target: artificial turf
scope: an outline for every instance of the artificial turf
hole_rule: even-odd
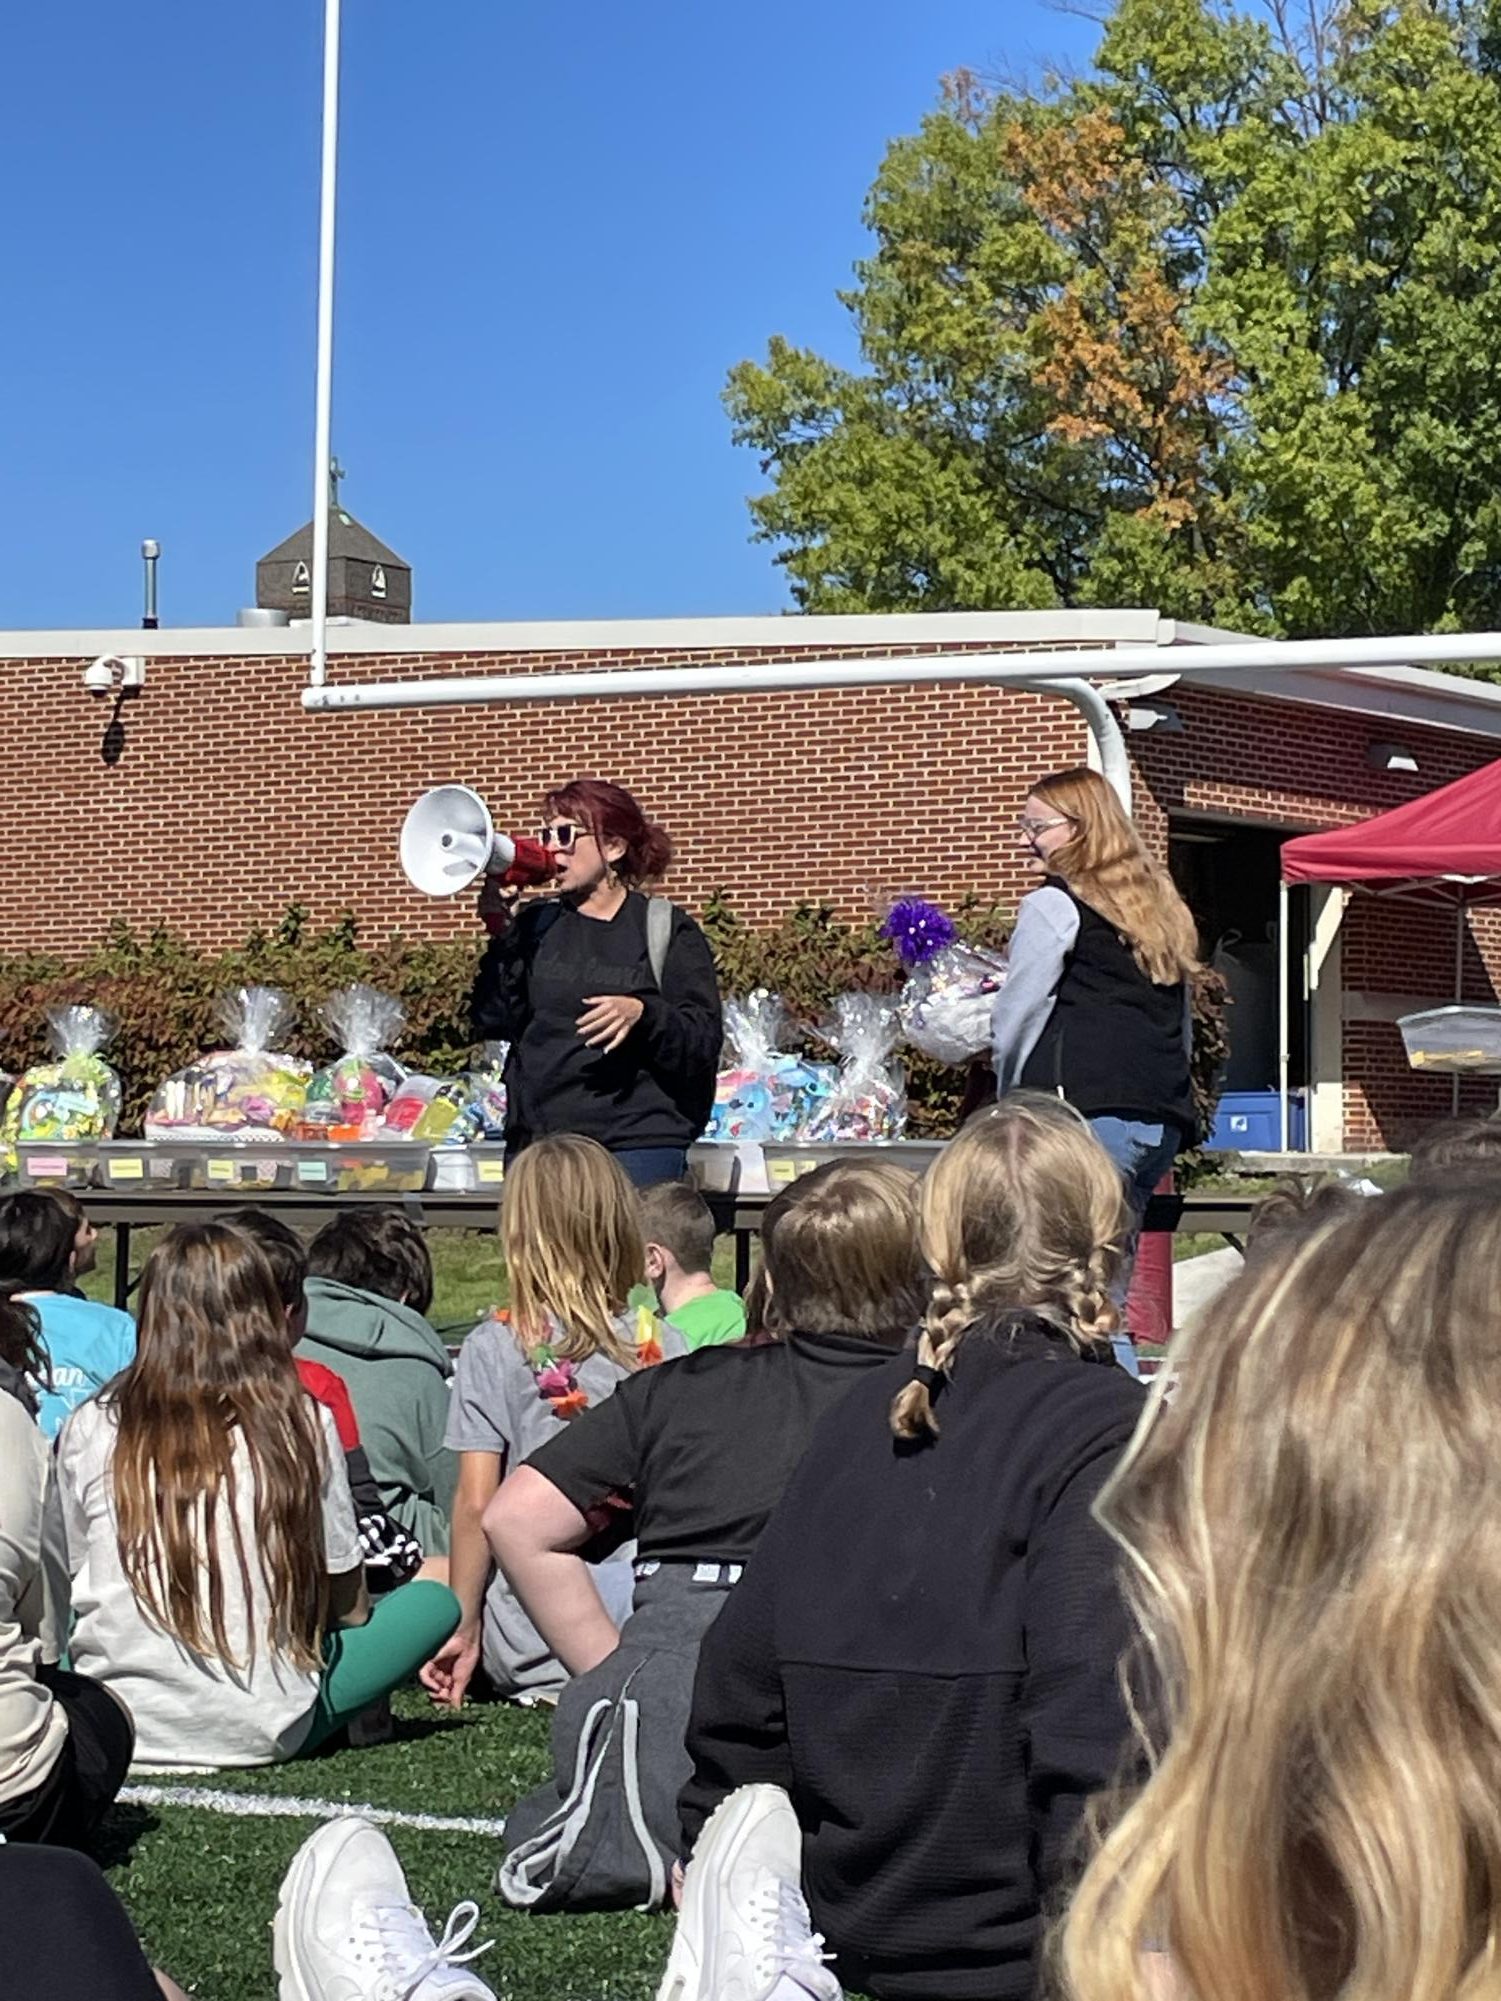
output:
[[[317,1824],[312,1818],[236,1818],[194,1807],[120,1804],[105,1825],[102,1859],[154,1961],[205,2001],[270,2001],[275,1993],[270,1930],[280,1881],[295,1850]],[[433,1712],[419,1691],[396,1696],[396,1737],[392,1743],[355,1751],[333,1751],[270,1770],[160,1779],[155,1784],[358,1804],[447,1816],[502,1818],[516,1797],[546,1777],[548,1715],[497,1705],[468,1708],[458,1717]],[[395,1828],[389,1833],[414,1895],[438,1936],[453,1904],[472,1897],[482,1912],[474,1942],[493,1937],[497,1943],[476,1967],[502,2001],[650,2001],[660,1979],[670,1938],[669,1919],[632,1913],[537,1917],[510,1911],[492,1894],[501,1843],[487,1835]]]

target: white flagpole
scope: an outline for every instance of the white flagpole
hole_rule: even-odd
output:
[[[340,0],[325,0],[324,58],[315,411],[315,476],[311,578],[311,647],[309,661],[309,684],[317,687],[325,682],[331,446],[331,413],[338,104],[340,48]]]

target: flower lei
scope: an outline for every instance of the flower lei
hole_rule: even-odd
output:
[[[553,1344],[543,1342],[524,1350],[525,1358],[534,1375],[539,1396],[558,1418],[567,1421],[589,1406],[590,1398],[579,1382],[579,1364],[571,1359],[559,1357]],[[654,1366],[664,1359],[659,1323],[649,1307],[637,1307],[635,1319],[635,1368]],[[509,1325],[509,1309],[497,1309],[494,1318]]]

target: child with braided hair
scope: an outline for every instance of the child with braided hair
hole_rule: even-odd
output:
[[[1111,1288],[1129,1225],[1120,1175],[1084,1120],[1058,1099],[1023,1091],[980,1113],[934,1163],[921,1188],[920,1234],[931,1297],[914,1346],[862,1377],[821,1422],[742,1579],[703,1642],[687,1748],[695,1768],[681,1801],[686,1845],[694,1846],[664,1998],[709,2001],[738,1953],[766,1972],[764,1993],[836,2001],[840,1981],[881,2001],[1021,2001],[1035,1992],[1045,1915],[1062,1898],[1085,1802],[1118,1778],[1130,1728],[1117,1669],[1130,1633],[1112,1549],[1090,1512],[1145,1408],[1142,1388],[1113,1362]],[[838,1971],[822,1963],[815,1926],[830,1943]]]

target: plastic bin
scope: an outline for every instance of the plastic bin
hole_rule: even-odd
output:
[[[189,1166],[189,1187],[219,1191],[288,1189],[294,1186],[294,1161],[291,1147],[285,1144],[259,1145],[206,1147],[195,1150]]]
[[[498,1194],[504,1179],[505,1145],[499,1142],[475,1142],[467,1150],[472,1165],[473,1177],[471,1186],[479,1191],[490,1190]]]
[[[1214,1127],[1205,1145],[1206,1150],[1253,1152],[1277,1152],[1281,1150],[1280,1094],[1272,1088],[1255,1091],[1226,1093],[1219,1101]],[[1289,1094],[1289,1146],[1301,1152],[1307,1144],[1306,1094],[1301,1090]]]
[[[389,1194],[419,1192],[426,1186],[431,1148],[427,1143],[407,1140],[376,1140],[333,1142],[297,1142],[287,1148],[291,1158],[291,1185],[304,1192]]]
[[[17,1179],[23,1187],[63,1187],[81,1191],[93,1186],[99,1146],[98,1141],[68,1143],[48,1141],[26,1141],[17,1144]]]
[[[201,1162],[201,1148],[181,1143],[148,1142],[141,1140],[115,1140],[99,1144],[96,1177],[99,1186],[123,1192],[152,1189],[187,1189],[195,1186],[194,1175]]]
[[[1411,1068],[1441,1074],[1463,1074],[1501,1076],[1501,1007],[1465,1006],[1456,1004],[1423,1011],[1401,1019],[1398,1024]]]

